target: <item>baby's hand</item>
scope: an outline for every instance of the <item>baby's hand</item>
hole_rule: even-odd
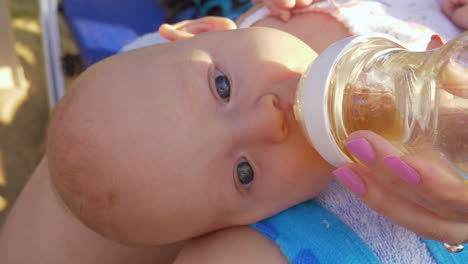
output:
[[[315,2],[324,1],[322,0],[257,0],[253,2],[263,2],[265,6],[269,8],[272,14],[272,15],[277,16],[284,21],[288,21],[291,17],[291,13],[292,9],[297,8],[302,8],[307,6]]]
[[[464,29],[468,29],[468,0],[442,0],[441,7],[446,16],[448,16],[454,24]],[[275,0],[271,0],[269,1],[273,1]]]

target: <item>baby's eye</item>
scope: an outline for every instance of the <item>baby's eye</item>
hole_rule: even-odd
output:
[[[249,162],[244,159],[240,160],[237,166],[237,176],[239,180],[239,181],[243,186],[247,188],[253,180],[254,178],[254,172],[252,167]]]
[[[217,70],[216,69],[215,76],[215,87],[216,91],[222,100],[227,101],[229,101],[230,97],[231,89],[229,80],[227,76],[221,72]]]

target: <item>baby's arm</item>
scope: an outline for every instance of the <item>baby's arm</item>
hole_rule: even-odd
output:
[[[223,230],[195,239],[186,245],[178,256],[174,264],[216,264],[220,263],[227,264],[236,264],[241,263],[250,264],[265,263],[286,264],[288,261],[277,246],[265,237],[252,228],[245,226],[235,227]]]
[[[454,24],[464,29],[468,29],[468,0],[442,0],[442,9],[446,16],[449,17]]]
[[[37,263],[60,264],[64,263],[113,264],[136,263],[140,264],[161,263],[171,263],[180,248],[178,244],[162,246],[146,247],[141,248],[123,245],[103,237],[83,225],[65,206],[59,198],[51,182],[46,159],[44,159],[31,177],[15,203],[4,225],[0,231],[0,263]]]

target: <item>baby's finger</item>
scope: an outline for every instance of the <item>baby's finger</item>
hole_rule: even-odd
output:
[[[271,2],[265,2],[265,4],[270,11],[273,16],[279,17],[282,21],[286,22],[287,21],[291,18],[291,12],[289,9],[277,7],[275,3]]]
[[[295,7],[298,8],[303,8],[309,6],[311,3],[312,5],[313,0],[296,0],[296,2]]]
[[[294,8],[296,4],[296,0],[274,0],[272,1],[277,8],[284,9],[290,9]]]
[[[393,222],[409,229],[421,236],[430,239],[452,244],[463,243],[468,240],[468,224],[449,220],[433,213],[420,205],[400,195],[393,190],[381,185],[377,180],[370,169],[358,164],[348,164],[341,167],[333,172],[340,182],[361,198],[371,209],[384,216]]]
[[[280,10],[279,17],[285,22],[289,21],[289,19],[290,19],[292,15],[291,16],[291,12],[290,10],[286,10],[282,9],[284,10]]]

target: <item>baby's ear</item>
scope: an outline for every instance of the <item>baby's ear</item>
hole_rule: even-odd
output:
[[[207,16],[199,19],[182,21],[172,25],[166,24],[161,25],[159,29],[160,36],[168,40],[172,41],[190,38],[200,33],[221,30],[229,30],[237,28],[236,24],[231,20],[227,18],[221,17]]]

